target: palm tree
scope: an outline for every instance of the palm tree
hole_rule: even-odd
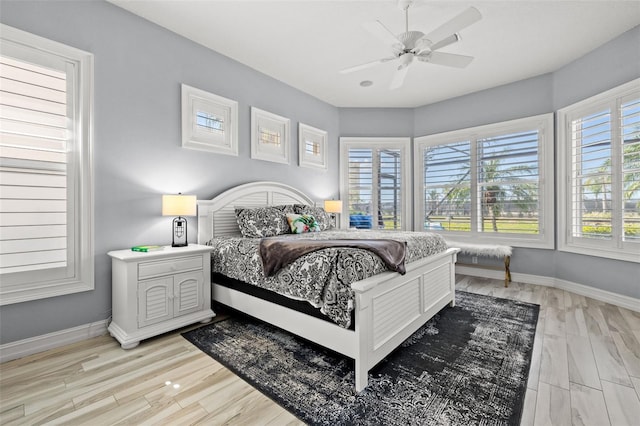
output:
[[[502,213],[505,207],[507,201],[507,192],[504,187],[495,183],[500,181],[508,177],[512,180],[520,180],[519,176],[523,174],[533,174],[534,168],[528,165],[522,165],[505,168],[500,168],[500,159],[494,158],[487,161],[482,162],[481,170],[482,180],[485,182],[495,182],[492,184],[485,186],[482,196],[482,201],[483,217],[490,216],[492,221],[492,228],[494,232],[498,232],[497,219]],[[514,200],[508,200],[525,211],[530,212],[534,210],[532,206],[536,204],[537,197],[536,192],[537,185],[525,182],[510,185],[515,198]]]

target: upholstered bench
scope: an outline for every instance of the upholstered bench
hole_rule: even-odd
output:
[[[505,282],[505,287],[508,287],[509,282],[511,282],[510,265],[510,258],[512,254],[512,247],[503,245],[478,244],[447,240],[448,247],[455,247],[460,249],[460,254],[480,257],[501,258],[504,260]],[[468,264],[457,263],[459,265],[489,269],[502,269],[502,267],[497,267],[488,265]]]

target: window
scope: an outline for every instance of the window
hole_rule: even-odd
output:
[[[94,289],[92,230],[90,111],[92,67],[93,58],[90,54],[2,25],[0,52],[0,265],[0,303],[6,304]]]
[[[558,114],[558,124],[559,142],[558,146],[559,174],[565,178],[560,181],[560,205],[559,220],[561,224],[560,250],[640,262],[640,79],[560,110]]]
[[[416,230],[438,230],[456,237],[530,247],[553,248],[554,227],[553,220],[553,119],[551,114],[417,138],[415,142],[416,200]]]
[[[410,229],[411,223],[410,211],[411,201],[409,193],[411,185],[409,171],[410,163],[409,156],[410,138],[341,138],[341,166],[340,170],[341,188],[341,198],[346,201],[348,215],[344,215],[342,225],[364,229]]]

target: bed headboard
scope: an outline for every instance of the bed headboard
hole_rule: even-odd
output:
[[[211,200],[198,200],[198,244],[204,244],[213,237],[220,236],[229,236],[240,235],[240,231],[236,221],[235,206],[250,207],[258,207],[271,205],[292,204],[305,204],[314,205],[313,201],[306,195],[300,191],[286,184],[264,181],[266,182],[255,182],[239,185],[222,193]]]

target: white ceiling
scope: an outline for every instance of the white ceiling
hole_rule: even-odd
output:
[[[349,74],[339,74],[339,70],[391,55],[390,49],[361,26],[365,22],[379,20],[394,33],[404,32],[404,14],[394,0],[327,0],[323,1],[293,0],[286,1],[248,0],[108,0],[112,3],[337,107],[415,107],[555,71],[567,64],[640,24],[640,1],[547,0],[469,1],[458,0],[442,1],[421,0],[409,13],[409,29],[427,33],[471,6],[476,7],[483,16],[482,20],[461,31],[462,40],[440,51],[475,56],[474,61],[463,70],[420,62],[411,65],[403,87],[390,91],[389,86],[397,62],[389,62]],[[363,89],[358,83],[368,79],[374,84]]]

